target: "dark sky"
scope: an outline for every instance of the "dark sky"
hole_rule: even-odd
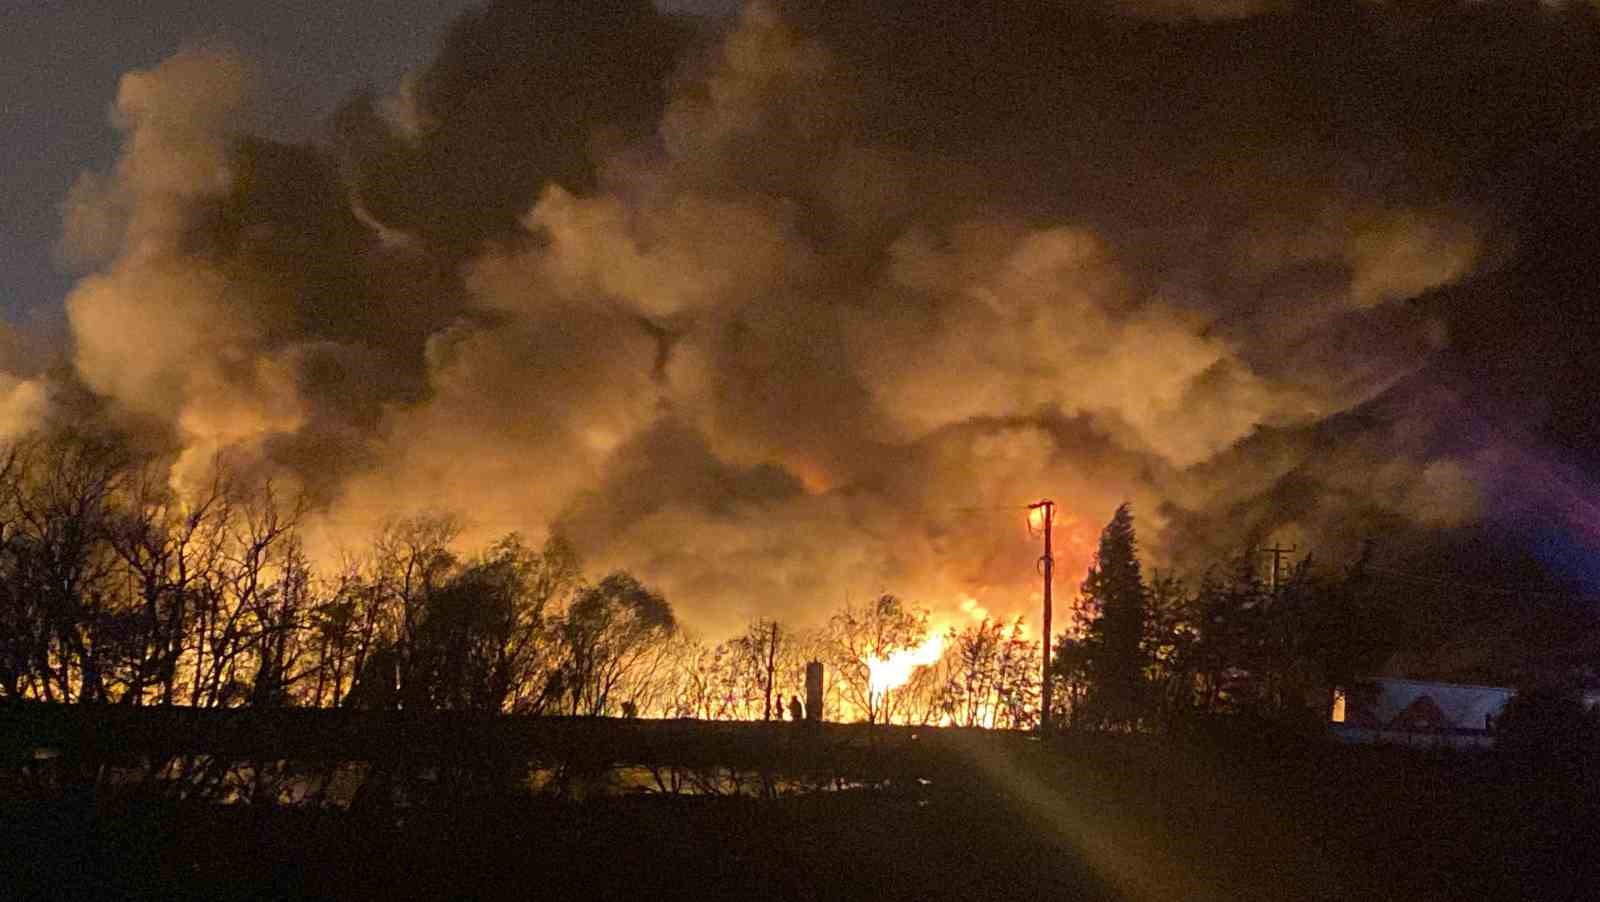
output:
[[[296,0],[262,3],[245,0],[163,0],[138,4],[109,0],[69,0],[65,3],[6,0],[0,38],[0,241],[0,270],[7,277],[2,312],[13,318],[33,308],[57,309],[72,279],[52,262],[60,227],[58,205],[80,171],[105,169],[114,160],[120,137],[107,118],[121,74],[153,65],[183,47],[222,42],[239,49],[260,65],[274,103],[300,107],[283,109],[284,137],[324,119],[348,93],[364,86],[390,91],[407,70],[427,60],[443,27],[461,11],[474,5],[470,0],[373,0],[361,3]]]

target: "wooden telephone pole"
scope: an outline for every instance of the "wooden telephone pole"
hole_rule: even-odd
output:
[[[766,700],[764,716],[764,721],[770,721],[772,717],[772,710],[775,670],[775,659],[779,638],[779,623],[775,620],[771,623],[770,632],[770,637],[767,642],[766,681]],[[779,720],[782,721],[782,701],[780,697],[779,702]]]
[[[1043,578],[1042,651],[1042,667],[1040,733],[1048,732],[1052,706],[1052,683],[1050,669],[1052,626],[1052,582],[1053,570],[1052,537],[1053,514],[1055,505],[1053,501],[1045,499],[1029,506],[1030,514],[1030,531],[1032,527],[1031,512],[1035,510],[1041,511],[1044,551],[1039,560],[1039,568]]]
[[[1270,580],[1270,590],[1275,593],[1278,588],[1280,580],[1281,562],[1283,555],[1297,552],[1297,546],[1283,547],[1275,543],[1272,547],[1258,549],[1261,554],[1272,554],[1272,566]]]

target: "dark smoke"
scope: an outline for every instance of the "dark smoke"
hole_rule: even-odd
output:
[[[969,597],[998,612],[1029,604],[1035,555],[1016,507],[1048,494],[1063,504],[1062,572],[1079,571],[1109,511],[1129,498],[1159,559],[1194,565],[1272,534],[1344,556],[1375,530],[1402,536],[1474,522],[1497,487],[1482,442],[1452,441],[1463,384],[1546,389],[1553,374],[1508,358],[1492,338],[1523,321],[1535,260],[1565,260],[1533,194],[1571,192],[1565,173],[1600,126],[1600,46],[1592,13],[1474,5],[1421,14],[1364,3],[998,3],[753,2],[730,21],[670,17],[647,5],[503,1],[464,18],[444,38],[438,58],[388,95],[352,98],[321,145],[292,147],[250,134],[251,67],[228,54],[188,53],[123,79],[115,109],[126,147],[115,171],[85,178],[68,201],[67,247],[96,266],[70,296],[72,374],[126,430],[161,433],[176,449],[180,483],[228,448],[295,478],[324,510],[319,539],[330,549],[387,515],[427,507],[457,508],[484,534],[562,526],[597,566],[626,565],[662,588],[692,623],[721,627],[759,611],[796,617],[885,588],[948,611]],[[13,434],[49,416],[52,378],[16,366],[0,388],[2,422]]]

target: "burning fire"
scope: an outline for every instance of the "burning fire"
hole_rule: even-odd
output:
[[[936,632],[918,646],[895,652],[882,659],[872,658],[867,661],[869,673],[869,691],[873,697],[880,697],[889,690],[895,689],[905,684],[917,668],[935,664],[944,652],[944,635]]]

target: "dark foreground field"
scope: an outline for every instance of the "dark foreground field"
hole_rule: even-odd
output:
[[[10,798],[0,811],[0,898],[383,898],[1262,899],[1597,899],[1600,831],[1593,771],[1479,754],[1435,754],[1332,746],[1310,741],[1227,743],[1096,736],[1037,743],[968,743],[964,772],[877,786],[770,798],[592,794],[585,801],[509,794],[395,810],[219,805],[113,795]]]

